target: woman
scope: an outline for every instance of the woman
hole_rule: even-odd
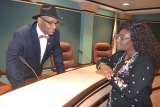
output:
[[[160,45],[153,34],[150,29],[145,23],[138,21],[127,21],[120,27],[119,34],[117,34],[117,48],[119,51],[110,57],[106,58],[103,58],[98,61],[97,66],[98,71],[97,72],[105,76],[110,82],[113,87],[112,88],[107,106],[110,107],[152,107],[152,104],[150,99],[150,95],[152,91],[152,84],[154,77],[155,72],[158,67],[159,69],[160,61]]]

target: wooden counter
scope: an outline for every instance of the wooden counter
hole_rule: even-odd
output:
[[[29,85],[23,87],[8,93],[0,96],[0,107],[58,107],[67,106],[65,107],[72,106],[80,106],[84,105],[86,107],[93,104],[97,104],[99,103],[95,103],[103,98],[104,100],[104,96],[106,99],[111,88],[104,77],[96,73],[96,69],[95,65],[94,65],[82,68],[71,71],[52,77],[45,79]],[[94,94],[98,94],[98,95],[94,100],[97,98],[97,101],[94,101],[90,99],[93,95],[95,98]],[[102,92],[99,91],[102,90]],[[91,100],[86,100],[89,99]]]

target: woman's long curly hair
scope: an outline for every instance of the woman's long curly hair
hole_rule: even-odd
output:
[[[129,20],[131,21],[127,21],[123,23],[119,30],[119,31],[123,29],[125,29],[129,30],[131,34],[131,38],[133,42],[133,44],[135,51],[136,51],[143,54],[147,55],[151,55],[156,61],[157,65],[157,69],[159,69],[160,67],[160,44],[153,33],[152,32],[148,25],[145,23],[141,21],[135,20]]]

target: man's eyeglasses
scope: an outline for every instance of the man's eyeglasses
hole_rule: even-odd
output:
[[[54,25],[53,24],[57,25],[59,22],[58,21],[54,22],[50,22],[45,19],[41,17],[39,17],[50,25]]]
[[[129,38],[125,37],[123,37],[119,34],[116,34],[116,39],[122,40],[123,41],[128,39],[132,39],[128,37]]]

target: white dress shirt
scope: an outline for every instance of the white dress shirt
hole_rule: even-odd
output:
[[[40,62],[41,62],[45,52],[47,44],[47,38],[39,38],[42,34],[43,35],[48,36],[48,34],[46,35],[41,31],[38,25],[38,24],[37,22],[37,27],[36,28],[39,40],[40,44],[41,53],[40,56]]]

